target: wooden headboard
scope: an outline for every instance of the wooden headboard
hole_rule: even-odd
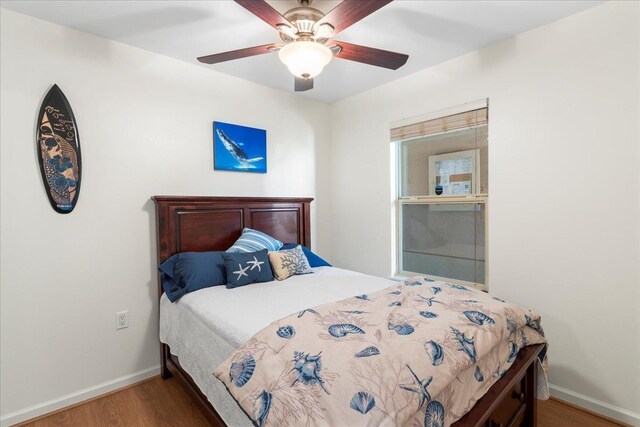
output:
[[[310,248],[310,204],[313,198],[265,198],[243,197],[203,197],[181,196],[152,196],[156,205],[158,265],[177,252],[227,250],[240,235],[244,227],[254,228],[270,235],[286,243],[298,243]],[[161,296],[162,290],[160,286],[159,291]]]

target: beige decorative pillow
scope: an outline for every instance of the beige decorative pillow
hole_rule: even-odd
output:
[[[274,275],[277,280],[283,280],[293,275],[307,274],[312,272],[310,265],[300,245],[299,245],[292,249],[284,250],[273,252],[269,252],[269,260],[271,264]]]

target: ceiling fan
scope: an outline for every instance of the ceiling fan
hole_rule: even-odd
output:
[[[202,63],[211,64],[278,51],[280,59],[295,77],[294,91],[305,91],[313,88],[313,80],[334,57],[363,63],[395,70],[406,63],[409,55],[333,40],[332,38],[350,26],[391,2],[393,0],[344,0],[325,15],[320,11],[310,6],[313,0],[297,0],[300,6],[292,9],[282,15],[264,0],[233,0],[237,3],[279,31],[280,37],[284,43],[273,43],[210,55],[196,58]]]

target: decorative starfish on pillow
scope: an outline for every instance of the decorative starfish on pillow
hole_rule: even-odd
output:
[[[261,271],[261,265],[265,263],[262,261],[258,261],[256,257],[254,255],[253,260],[254,261],[248,261],[247,264],[251,264],[252,265],[250,270],[255,270],[253,269],[258,268],[259,272]]]
[[[249,265],[244,268],[242,268],[241,264],[237,264],[239,265],[239,269],[238,271],[234,271],[233,274],[238,274],[238,276],[236,280],[241,280],[239,279],[243,276],[247,276],[248,278],[248,274],[246,272],[247,269],[249,269]]]

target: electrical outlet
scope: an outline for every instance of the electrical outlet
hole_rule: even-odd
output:
[[[116,315],[116,330],[127,328],[128,328],[128,311],[123,311],[121,312],[117,312]]]

